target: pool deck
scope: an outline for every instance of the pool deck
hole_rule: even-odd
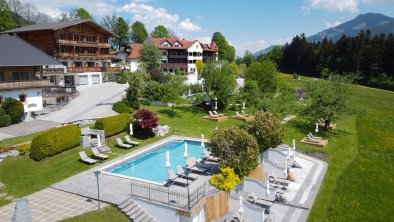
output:
[[[169,201],[179,203],[179,206],[183,206],[187,201],[187,197],[181,195],[187,194],[187,187],[174,184],[168,187],[168,188],[162,185],[140,181],[127,177],[117,175],[102,171],[108,168],[126,160],[144,153],[154,148],[163,143],[173,139],[181,139],[199,141],[201,139],[177,136],[171,136],[164,139],[122,156],[102,164],[98,166],[73,176],[51,186],[51,187],[56,189],[75,194],[94,199],[97,199],[97,179],[94,172],[99,170],[101,172],[99,176],[99,182],[100,200],[113,204],[118,204],[130,197],[131,193],[135,195],[137,194],[141,197],[152,200],[164,200],[168,201],[168,192],[180,194],[179,196],[173,195]],[[189,190],[190,194],[205,186],[209,186],[213,189],[209,184],[209,175],[198,175],[198,179],[190,183]],[[158,188],[167,192],[156,192],[156,194],[150,192],[149,196],[146,188],[142,188],[141,186],[148,186],[153,189]],[[133,183],[133,187],[130,185]],[[140,187],[134,185],[140,185]]]

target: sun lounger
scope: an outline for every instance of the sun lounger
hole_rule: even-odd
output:
[[[224,114],[220,114],[215,111],[213,111],[213,114],[216,115],[220,116],[224,116]]]
[[[269,208],[273,206],[273,202],[271,201],[259,198],[257,198],[257,197],[253,192],[248,195],[248,201],[256,205],[259,205],[265,208]]]
[[[209,111],[209,116],[212,118],[218,118],[219,116],[220,115],[216,115],[211,112],[213,111]]]
[[[276,178],[273,176],[269,176],[269,182],[272,183],[281,185],[286,186],[288,186],[290,182],[290,181],[283,178],[276,177]]]
[[[96,147],[92,147],[91,149],[94,157],[96,157],[103,160],[108,158],[108,155],[107,155],[100,153]]]
[[[128,136],[130,135],[126,135],[125,137],[126,143],[132,145],[136,146],[140,145],[140,143],[136,141],[132,141],[130,137]]]
[[[312,138],[317,140],[321,140],[324,138],[320,137],[317,137],[313,136],[313,135],[310,131],[308,135]]]
[[[219,161],[219,158],[212,156],[208,151],[204,149],[203,152],[204,155],[203,158],[204,161],[217,162]]]
[[[97,163],[98,161],[91,158],[87,157],[87,153],[86,155],[85,151],[80,151],[82,152],[79,152],[80,157],[83,162],[91,164]]]
[[[313,138],[308,134],[306,138],[307,141],[314,143],[320,143],[321,140],[319,139],[315,139]]]
[[[120,139],[122,138],[117,138],[116,141],[118,146],[124,148],[128,149],[132,147],[132,146],[128,144],[124,144],[122,140]]]
[[[197,172],[201,174],[204,174],[207,170],[208,169],[198,167],[196,166],[197,162],[197,161],[194,157],[190,157],[186,162],[187,166],[186,165],[186,169],[191,171],[193,172]]]
[[[187,176],[186,177],[186,172],[184,170],[182,166],[178,165],[176,166],[178,171],[178,173],[177,174],[182,177],[184,178],[188,178],[190,180],[194,180],[198,179],[198,176],[194,174],[191,174],[191,173]]]
[[[275,201],[283,203],[286,203],[287,202],[287,198],[282,194],[278,193],[276,193],[275,197]]]
[[[234,220],[238,222],[245,222],[245,220],[239,212],[237,212],[233,217]]]
[[[190,181],[187,180],[183,178],[177,177],[173,170],[168,170],[169,180],[170,183],[178,183],[183,185],[186,186],[190,184]]]

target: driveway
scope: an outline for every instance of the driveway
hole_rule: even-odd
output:
[[[98,85],[80,86],[77,88],[79,92],[79,96],[76,98],[70,101],[71,102],[61,109],[52,113],[45,115],[39,117],[39,119],[53,122],[64,123],[78,120],[94,118],[99,118],[118,114],[112,110],[112,105],[116,102],[122,99],[125,94],[126,84],[121,85],[116,83],[111,82]]]

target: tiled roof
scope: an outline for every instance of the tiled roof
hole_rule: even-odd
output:
[[[140,56],[140,50],[143,46],[143,44],[130,44],[129,46],[131,50],[131,51],[127,58],[130,59],[138,59]]]
[[[22,39],[16,36],[4,35],[0,35],[0,67],[19,66],[32,66],[55,65],[64,65],[48,55],[44,52],[33,46]]]
[[[117,36],[109,30],[95,22],[91,20],[86,19],[84,20],[78,20],[70,21],[60,22],[42,23],[23,27],[5,31],[1,33],[14,33],[31,31],[48,30],[57,30],[61,29],[75,25],[88,22],[93,24],[104,31],[113,36]]]
[[[172,38],[174,37],[166,38],[158,38],[148,37],[145,41],[145,43],[151,43],[155,44],[158,48],[163,49],[186,49],[193,45],[195,42],[199,42],[197,40],[191,41],[182,39]],[[218,47],[217,46],[213,41],[209,47],[208,44],[199,44],[202,46],[203,50],[210,51],[218,51]],[[164,46],[161,44],[167,41],[170,45],[168,46]],[[177,41],[180,45],[179,47],[174,45]],[[214,46],[214,48],[211,47]]]

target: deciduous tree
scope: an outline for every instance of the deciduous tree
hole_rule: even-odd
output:
[[[131,29],[131,39],[134,43],[138,43],[142,44],[148,36],[148,33],[146,29],[145,28],[144,24],[138,21],[136,21],[136,22],[132,24]]]
[[[119,49],[128,45],[129,43],[130,35],[128,23],[121,17],[118,17],[117,21],[114,26],[113,31],[118,37],[113,40],[113,44],[117,46],[118,50]]]
[[[152,36],[150,37],[161,38],[168,38],[169,36],[169,32],[163,25],[160,25],[156,26],[150,35]]]
[[[277,79],[276,75],[278,71],[277,70],[276,65],[272,62],[268,60],[267,61],[259,62],[254,62],[248,67],[247,72],[245,76],[246,80],[254,80],[258,82],[260,90],[263,93],[271,93],[276,91],[277,87]]]
[[[229,45],[228,41],[225,38],[220,32],[215,32],[213,35],[212,41],[214,41],[217,45],[219,49],[219,58],[220,60],[224,60],[230,62],[236,61],[235,60],[235,49],[233,46]]]
[[[93,18],[92,16],[86,9],[82,8],[78,8],[76,11],[76,15],[75,13],[76,19],[84,20],[82,19],[87,19],[92,20]]]
[[[151,75],[152,75],[160,68],[162,56],[162,52],[161,51],[156,45],[148,43],[149,44],[145,44],[140,50],[141,57],[140,60],[142,64]]]

